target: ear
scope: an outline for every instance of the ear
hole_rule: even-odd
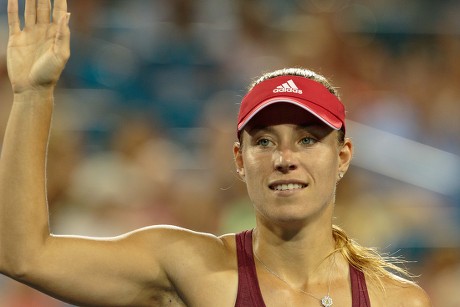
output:
[[[348,169],[352,159],[353,153],[353,146],[352,142],[350,138],[345,138],[344,143],[340,145],[339,158],[339,169],[338,169],[340,174],[345,174]]]
[[[235,164],[237,173],[243,178],[244,178],[244,163],[242,155],[242,150],[240,142],[235,142],[233,146],[233,151]]]

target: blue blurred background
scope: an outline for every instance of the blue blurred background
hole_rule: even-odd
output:
[[[408,266],[437,306],[460,307],[460,130],[460,2],[444,0],[378,0],[372,1],[342,0],[69,0],[72,35],[72,55],[56,91],[56,109],[50,143],[48,171],[49,200],[52,230],[56,233],[101,236],[117,235],[136,228],[153,224],[172,224],[217,234],[239,231],[254,226],[253,212],[243,183],[238,180],[232,160],[232,145],[235,140],[235,120],[239,102],[253,78],[266,71],[289,66],[307,67],[325,75],[339,90],[348,112],[348,135],[353,138],[356,151],[352,167],[339,185],[335,221],[360,243],[376,247],[382,252],[404,256],[410,262]],[[42,306],[53,307],[68,306],[8,279],[0,277],[0,306]],[[0,0],[0,129],[2,136],[11,106],[12,95],[7,76],[5,58],[7,39],[6,0]]]

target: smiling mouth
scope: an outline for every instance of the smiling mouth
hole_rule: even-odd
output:
[[[270,189],[277,191],[286,191],[302,189],[306,187],[308,185],[295,183],[290,183],[288,184],[280,184],[270,185]]]

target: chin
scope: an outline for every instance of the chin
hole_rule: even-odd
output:
[[[319,219],[323,219],[323,216],[327,215],[329,220],[331,220],[333,212],[329,212],[328,208],[332,208],[334,207],[329,205],[317,206],[305,206],[305,204],[278,204],[271,208],[264,207],[260,212],[263,216],[265,220],[266,219],[272,223],[285,227],[291,228],[294,227],[301,227]]]
[[[266,217],[276,224],[280,224],[288,226],[303,225],[307,222],[312,219],[312,217],[318,215],[314,212],[305,212],[305,208],[300,209],[298,208],[289,208],[283,207],[285,208],[278,208],[272,212],[267,213]]]

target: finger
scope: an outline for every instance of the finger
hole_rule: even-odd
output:
[[[18,12],[18,0],[8,0],[8,10],[7,8],[8,13],[8,17],[9,31],[10,35],[20,32],[20,22]]]
[[[25,26],[30,26],[35,25],[36,21],[36,0],[26,0],[25,7],[24,17],[25,21]]]
[[[57,24],[58,24],[63,17],[64,16],[67,14],[67,1],[65,0],[56,0],[54,1],[53,14],[53,22]]]
[[[51,5],[50,0],[38,0],[37,9],[37,24],[48,24],[50,21],[50,13]]]
[[[66,14],[62,16],[58,23],[58,29],[56,35],[54,46],[54,53],[60,58],[65,61],[67,61],[70,55],[70,34],[69,25],[70,13],[66,13]]]

